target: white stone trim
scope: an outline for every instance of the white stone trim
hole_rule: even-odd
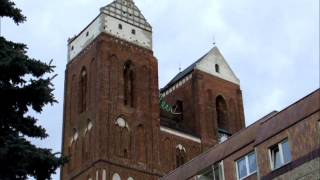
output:
[[[172,129],[162,126],[160,126],[160,131],[162,131],[176,136],[181,137],[185,139],[186,139],[199,143],[201,143],[201,139],[193,136],[191,135],[186,134]]]
[[[162,93],[162,95],[165,97],[166,96],[177,89],[181,86],[183,85],[192,78],[192,74],[189,75],[179,81],[172,85],[170,89]]]
[[[81,52],[88,47],[89,44],[102,33],[106,33],[112,36],[119,38],[123,40],[134,44],[138,46],[152,50],[152,34],[151,27],[144,26],[150,30],[146,30],[140,27],[120,18],[115,17],[108,14],[105,9],[102,9],[100,14],[79,34],[73,38],[69,40],[68,47],[68,63],[72,60]],[[120,29],[118,28],[121,23],[122,28]]]
[[[178,150],[186,152],[186,149],[183,145],[179,144],[176,146],[176,149],[180,149]]]

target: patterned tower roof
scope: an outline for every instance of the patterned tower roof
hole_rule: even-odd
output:
[[[102,12],[120,20],[124,21],[130,24],[140,28],[151,32],[153,30],[152,29],[151,25],[150,25],[132,0],[115,0],[110,4],[102,8],[101,7],[101,12]]]

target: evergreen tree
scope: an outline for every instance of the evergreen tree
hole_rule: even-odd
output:
[[[33,138],[38,138],[43,139],[48,136],[44,128],[35,123],[39,120],[29,115],[30,110],[41,113],[44,105],[56,103],[53,93],[53,85],[51,82],[54,77],[52,75],[54,67],[51,63],[47,64],[35,59],[31,58],[26,55],[27,46],[23,44],[7,41],[4,37],[0,37],[0,180],[6,180],[25,179],[29,176],[33,177],[39,180],[49,179],[59,166],[60,166],[67,160],[59,154],[61,153],[53,153],[52,150],[37,147],[31,143],[28,139]],[[17,25],[27,20],[22,14],[20,9],[16,8],[14,3],[9,0],[0,0],[0,17],[7,17],[12,18]]]

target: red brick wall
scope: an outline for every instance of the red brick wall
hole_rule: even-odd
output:
[[[177,168],[176,167],[176,148],[180,143],[186,150],[186,162],[189,161],[201,153],[201,144],[187,139],[163,132],[161,132],[160,135],[161,138],[160,155],[161,170],[165,173],[167,173],[172,170]]]
[[[178,100],[183,100],[184,116],[183,123],[198,134],[202,140],[201,144],[165,133],[160,133],[159,97],[158,78],[158,65],[152,51],[136,46],[103,33],[67,65],[66,78],[64,121],[63,153],[71,157],[71,161],[63,168],[62,179],[68,179],[75,177],[81,179],[95,172],[94,167],[100,161],[104,162],[99,168],[107,168],[109,175],[116,171],[122,176],[134,175],[138,179],[153,179],[175,168],[175,149],[178,144],[184,145],[187,152],[187,161],[191,159],[213,145],[217,143],[217,130],[215,110],[215,98],[219,95],[224,97],[229,108],[232,98],[234,106],[233,115],[234,119],[228,123],[228,129],[232,134],[244,127],[244,118],[241,91],[238,85],[199,71],[193,72],[193,78],[165,98],[167,102],[173,104]],[[124,104],[124,82],[123,75],[124,65],[128,60],[132,61],[134,88],[133,108]],[[87,107],[85,111],[80,114],[78,109],[79,99],[79,83],[80,73],[83,67],[86,67],[88,78],[86,99]],[[115,120],[120,117],[125,119],[128,127],[126,132],[119,130]],[[74,127],[78,133],[78,140],[70,147],[70,139],[73,135]],[[88,120],[92,121],[93,127],[89,134],[84,135]],[[170,142],[167,149],[162,145],[168,138]],[[119,147],[122,151],[124,145],[127,149],[126,153],[119,153]],[[169,157],[171,162],[165,164],[164,160]]]
[[[63,168],[63,179],[69,179],[73,176],[81,172],[98,160],[107,160],[109,165],[113,163],[119,164],[119,169],[125,167],[134,169],[137,173],[141,175],[154,172],[158,173],[159,165],[159,154],[158,141],[160,125],[159,122],[159,106],[158,77],[157,62],[151,51],[136,46],[105,34],[102,34],[71,62],[67,65],[66,78],[65,114],[64,123],[64,146],[63,150],[64,154],[71,156],[71,162]],[[127,60],[131,60],[133,65],[134,77],[134,107],[129,107],[124,105],[124,90],[123,69],[124,65]],[[80,71],[85,66],[88,73],[88,81],[87,100],[88,108],[82,114],[77,109],[79,98],[78,92],[79,86],[78,80],[80,75]],[[83,149],[81,148],[85,138],[84,133],[87,123],[87,119],[93,120],[93,127],[89,145],[89,152],[86,159],[82,158]],[[118,117],[124,118],[128,125],[129,133],[125,136],[117,136],[116,131],[117,130],[115,122]],[[119,141],[127,143],[129,148],[127,154],[127,158],[117,156],[115,148]],[[71,155],[68,150],[70,139],[73,134],[73,128],[77,129],[80,134],[75,147]],[[142,157],[139,152],[144,152],[145,157]],[[75,164],[71,169],[69,164]]]
[[[191,129],[201,136],[203,152],[209,147],[217,143],[217,122],[215,102],[216,97],[220,95],[224,98],[227,104],[228,112],[228,129],[231,134],[235,133],[245,127],[244,113],[243,110],[242,94],[239,85],[230,82],[219,78],[198,70],[195,70],[192,74],[192,79],[187,82],[166,96],[165,99],[169,104],[174,104],[178,100],[182,100],[184,108],[184,123]]]

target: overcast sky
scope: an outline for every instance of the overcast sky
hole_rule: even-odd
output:
[[[243,93],[245,115],[247,125],[251,124],[261,117],[274,110],[280,110],[293,103],[319,87],[319,0],[134,0],[153,28],[154,52],[159,64],[159,71],[160,87],[164,86],[179,70],[179,65],[185,68],[207,52],[213,47],[214,38],[218,47],[240,80]],[[41,142],[35,141],[38,145],[52,148],[56,151],[60,151],[62,127],[64,72],[67,61],[67,39],[78,33],[98,15],[100,7],[107,5],[112,0],[56,0],[52,1],[34,0],[16,0],[14,1],[27,17],[27,22],[17,27],[11,20],[2,19],[0,34],[13,41],[26,43],[29,48],[28,54],[32,57],[46,61],[54,60],[58,77],[54,80],[55,88],[55,95],[59,102],[52,107],[48,106],[40,117],[42,125],[46,127],[51,137]],[[58,179],[58,175],[54,175],[54,179]]]

